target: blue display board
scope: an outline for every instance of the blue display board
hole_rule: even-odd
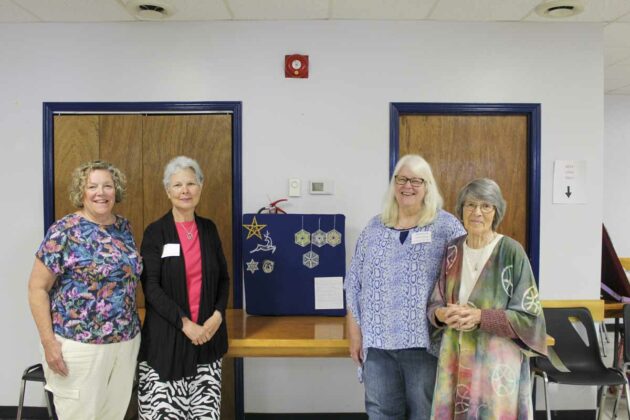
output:
[[[345,299],[342,288],[345,271],[345,216],[340,214],[244,214],[242,224],[243,264],[246,312],[250,315],[322,315],[341,316],[345,315]]]

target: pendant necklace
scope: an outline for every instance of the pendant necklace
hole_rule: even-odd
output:
[[[185,222],[182,222],[181,225],[183,228],[185,232],[186,236],[188,240],[192,240],[193,239],[194,229],[194,221],[193,224],[191,226],[190,232],[186,227]]]

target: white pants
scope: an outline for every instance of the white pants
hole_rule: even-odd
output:
[[[87,344],[55,336],[62,346],[62,355],[68,369],[68,375],[64,377],[53,372],[43,360],[44,371],[47,383],[45,388],[53,393],[55,407],[59,420],[122,420],[128,408],[134,379],[140,342],[140,333],[134,339],[124,342],[108,344]]]

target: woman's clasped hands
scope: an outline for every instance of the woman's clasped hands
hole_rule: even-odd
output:
[[[182,318],[183,325],[182,330],[184,333],[191,341],[195,345],[202,345],[209,341],[214,335],[218,329],[222,321],[222,315],[218,310],[213,315],[205,321],[203,325],[200,325],[192,321],[188,318]]]
[[[438,320],[450,328],[460,331],[471,331],[479,326],[481,319],[481,311],[482,310],[465,305],[448,303],[446,307],[439,308],[435,314]]]

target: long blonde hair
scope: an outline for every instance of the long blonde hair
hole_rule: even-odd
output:
[[[389,227],[397,225],[399,208],[395,196],[395,177],[403,167],[407,168],[416,176],[424,179],[425,183],[425,193],[418,223],[419,227],[427,225],[434,221],[443,204],[443,200],[435,181],[430,165],[421,156],[413,154],[409,154],[400,158],[396,165],[385,196],[381,219],[384,224]]]

